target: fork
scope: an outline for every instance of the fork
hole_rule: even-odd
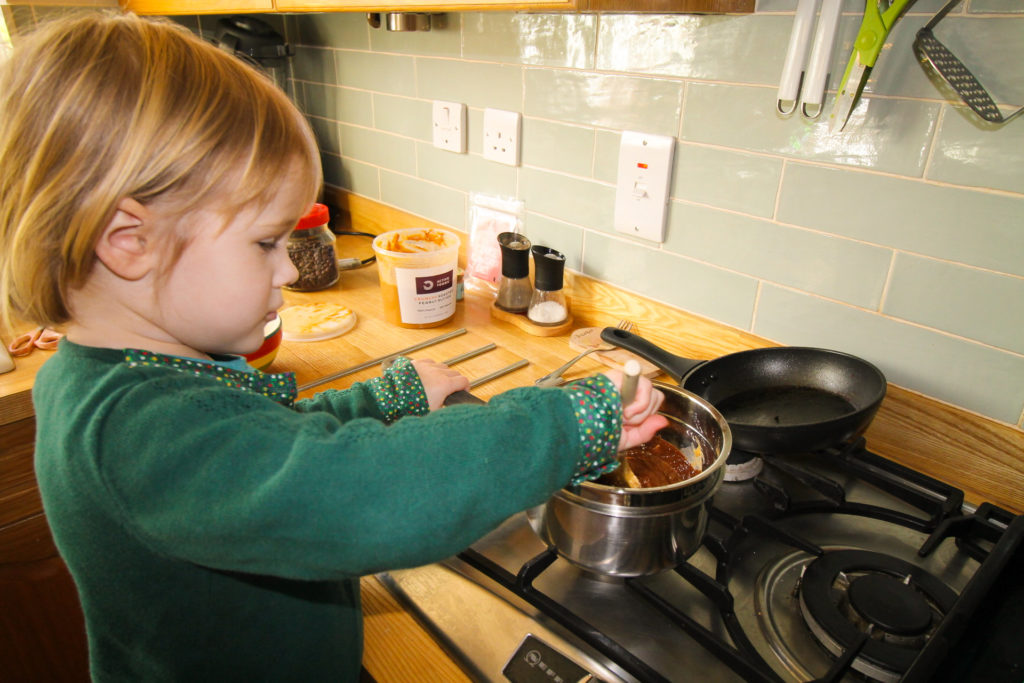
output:
[[[586,350],[553,371],[534,381],[535,386],[548,387],[558,386],[566,382],[562,376],[564,372],[587,355],[596,351],[606,351],[614,348],[608,344],[603,344]],[[631,321],[623,319],[619,321],[617,328],[626,331],[633,331],[636,325]]]

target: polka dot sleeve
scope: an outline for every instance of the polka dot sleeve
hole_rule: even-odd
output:
[[[367,384],[386,422],[391,422],[405,415],[426,415],[429,411],[429,404],[423,385],[410,359],[405,357],[400,357],[379,377],[369,380]]]
[[[622,424],[622,410],[621,401],[616,387],[606,376],[599,374],[572,383],[562,388],[570,395],[579,426],[579,433],[583,448],[583,457],[578,461],[570,484],[575,485],[596,478],[619,467],[617,456]]]

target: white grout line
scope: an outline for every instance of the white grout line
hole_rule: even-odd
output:
[[[759,306],[764,283],[765,282],[759,279],[756,286],[754,300],[752,308],[748,331],[753,333],[756,328],[757,317],[759,310]]]
[[[778,183],[776,189],[775,199],[770,220],[781,225],[783,224],[778,219],[778,213],[785,181],[786,172],[787,172],[790,160],[784,159],[781,165]]]
[[[879,302],[876,313],[883,314],[895,268],[895,263],[898,251],[894,249],[890,257],[890,262],[883,285],[882,291],[879,298]]]

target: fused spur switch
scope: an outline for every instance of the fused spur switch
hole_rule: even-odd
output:
[[[438,148],[460,153],[466,153],[466,104],[434,100],[432,119],[433,145]]]
[[[620,232],[656,242],[663,242],[665,238],[665,221],[674,152],[675,138],[624,131],[621,136],[614,220],[614,228]]]

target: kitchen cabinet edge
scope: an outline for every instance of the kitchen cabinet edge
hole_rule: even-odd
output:
[[[423,0],[397,0],[393,2],[340,3],[333,0],[276,0],[276,10],[282,12],[425,12],[439,13],[461,11],[574,11],[578,9],[576,0],[554,0],[535,2],[511,3],[498,0],[491,2],[483,2],[459,4],[439,4],[435,1]]]
[[[578,9],[596,12],[613,12],[618,11],[659,13],[732,14],[746,14],[753,13],[755,8],[755,0],[580,0],[582,6]]]
[[[275,10],[273,0],[204,0],[200,3],[193,0],[122,0],[121,8],[126,11],[141,15],[184,15],[254,13],[269,13]]]
[[[0,6],[47,6],[70,7],[77,7],[84,8],[88,7],[101,8],[117,8],[119,5],[118,0],[3,0],[0,4]]]
[[[630,12],[716,14],[748,14],[754,12],[755,0],[537,0],[533,2],[509,2],[505,0],[485,0],[481,2],[445,3],[434,0],[399,0],[380,2],[346,2],[342,0],[215,0],[200,2],[193,0],[121,0],[122,9],[138,14],[171,15],[187,15],[247,13],[364,12],[397,11],[429,12],[492,11],[580,12]],[[67,0],[79,4],[117,6],[115,0]],[[43,4],[30,0],[26,0],[26,4]]]

